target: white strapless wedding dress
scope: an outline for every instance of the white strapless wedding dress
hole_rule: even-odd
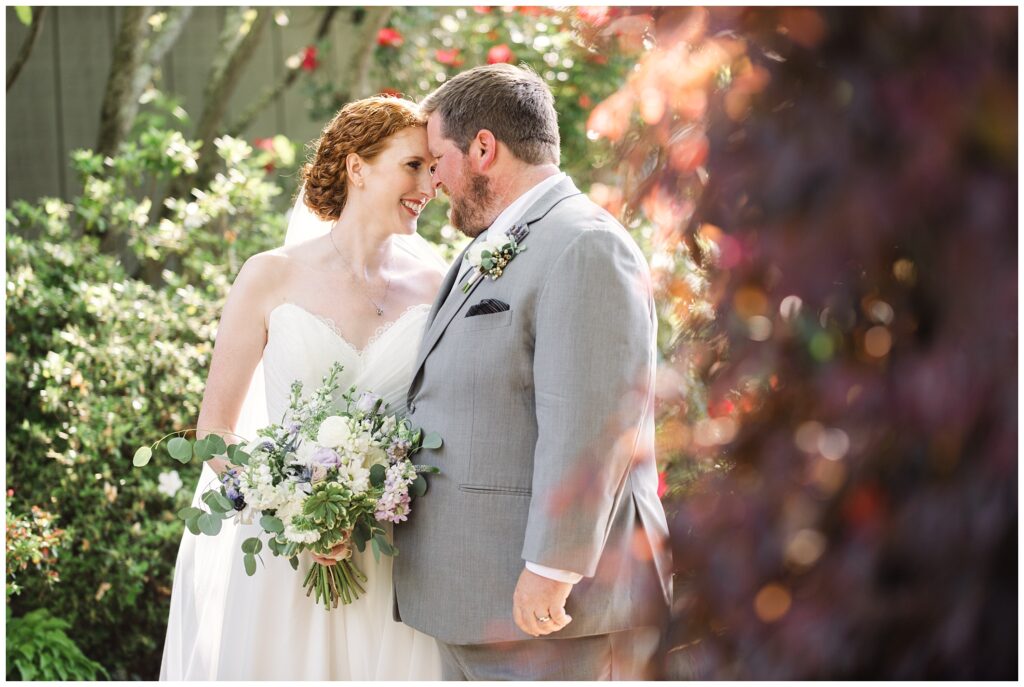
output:
[[[255,575],[244,574],[240,542],[260,532],[258,525],[236,525],[228,519],[217,537],[195,536],[185,530],[176,562],[169,621],[159,679],[163,680],[440,680],[440,657],[434,639],[393,620],[392,559],[383,555],[378,564],[369,549],[355,553],[355,562],[367,576],[366,594],[355,602],[327,611],[306,595],[301,583],[312,562],[309,552],[301,555],[299,570],[293,570],[286,559],[272,556],[265,547]],[[316,388],[332,363],[341,362],[340,391],[352,385],[380,394],[393,410],[402,411],[430,304],[414,306],[377,332],[361,352],[346,341],[332,323],[294,304],[285,303],[272,310],[262,365],[265,386],[267,411],[270,421],[279,421],[287,408],[292,381],[302,380],[306,394]],[[195,498],[217,481],[212,470],[205,464]]]

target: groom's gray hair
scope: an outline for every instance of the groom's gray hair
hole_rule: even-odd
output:
[[[508,64],[496,64],[476,67],[454,77],[426,97],[420,106],[426,116],[436,112],[441,116],[443,135],[454,142],[464,154],[468,151],[470,143],[481,129],[487,129],[519,159],[530,164],[560,164],[560,139],[553,95],[544,80],[533,71]]]

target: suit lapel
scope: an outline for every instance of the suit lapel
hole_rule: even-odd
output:
[[[441,302],[434,304],[414,368],[414,379],[417,377],[424,362],[456,315],[463,307],[474,291],[490,277],[479,278],[466,292],[453,293]],[[516,225],[527,225],[527,234],[517,243],[522,244],[528,239],[530,233],[528,225],[544,217],[553,207],[566,198],[581,194],[571,180],[567,178],[548,191],[531,206]],[[469,248],[468,245],[450,269],[442,286],[441,293],[450,293],[465,255]],[[523,255],[518,255],[515,259],[522,259]],[[509,267],[515,266],[513,260]]]

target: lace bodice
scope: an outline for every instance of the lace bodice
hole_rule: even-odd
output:
[[[317,387],[333,362],[340,362],[344,367],[340,377],[339,392],[352,386],[381,395],[392,411],[404,412],[406,396],[414,371],[413,366],[430,308],[429,304],[412,305],[396,319],[380,326],[362,350],[357,349],[343,337],[334,322],[311,312],[296,304],[286,302],[274,308],[269,317],[268,339],[263,356],[263,369],[268,416],[271,423],[280,421],[288,406],[291,385],[294,380],[302,380],[306,393]]]

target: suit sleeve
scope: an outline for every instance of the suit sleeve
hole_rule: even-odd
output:
[[[534,457],[532,496],[522,557],[528,562],[590,576],[595,573],[618,501],[622,497],[645,415],[651,412],[649,394],[654,362],[655,323],[649,271],[642,254],[623,231],[596,229],[579,234],[555,261],[536,304],[533,375],[538,433]]]

